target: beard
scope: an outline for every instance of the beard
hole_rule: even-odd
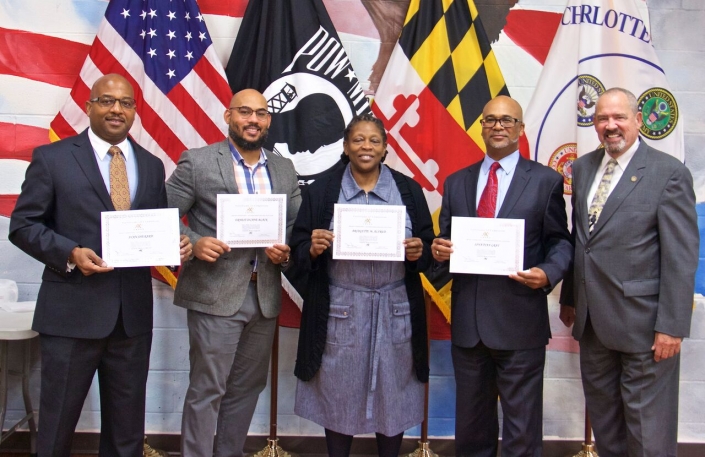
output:
[[[626,145],[626,142],[624,138],[622,138],[615,144],[605,144],[605,149],[608,153],[613,154],[617,154],[622,153]]]
[[[240,135],[229,126],[229,136],[235,145],[244,150],[249,151],[259,150],[267,140],[268,129],[261,130],[261,135],[258,140],[254,141],[248,141]]]

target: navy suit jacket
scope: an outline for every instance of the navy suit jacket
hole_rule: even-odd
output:
[[[549,284],[546,288],[534,290],[505,276],[466,274],[453,274],[451,317],[452,343],[461,347],[475,347],[480,341],[490,348],[502,350],[532,349],[546,345],[551,335],[549,323],[546,296],[563,278],[569,269],[573,258],[573,248],[567,226],[562,176],[544,165],[520,157],[508,190],[498,214],[498,218],[525,219],[524,268],[539,267],[547,274]],[[451,238],[451,216],[476,217],[476,204],[477,184],[482,160],[449,176],[445,182],[439,224],[441,238]]]
[[[146,267],[136,268],[117,268],[110,272],[84,276],[77,267],[70,273],[66,272],[68,258],[73,248],[79,245],[92,249],[101,257],[101,211],[115,211],[110,196],[103,180],[86,130],[80,134],[49,145],[42,146],[35,149],[10,223],[9,240],[25,252],[45,265],[32,328],[39,333],[76,338],[102,338],[108,336],[114,328],[121,308],[125,330],[129,337],[152,331],[152,294],[150,268]],[[163,162],[132,141],[138,172],[138,185],[131,209],[150,209],[167,207]]]

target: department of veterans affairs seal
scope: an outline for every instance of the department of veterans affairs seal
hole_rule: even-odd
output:
[[[577,143],[566,143],[558,148],[552,154],[547,165],[562,175],[564,180],[564,194],[568,195],[572,195],[572,181],[573,177],[572,172],[572,166],[573,162],[577,157]]]
[[[599,79],[591,75],[584,74],[578,76],[577,120],[578,127],[591,127],[593,124],[593,119],[597,100],[601,94],[605,92],[605,88]]]
[[[673,131],[678,121],[678,107],[674,97],[668,90],[658,87],[649,89],[640,95],[638,102],[638,109],[641,113],[642,119],[642,125],[640,129],[641,134],[650,139],[655,140],[663,139]]]

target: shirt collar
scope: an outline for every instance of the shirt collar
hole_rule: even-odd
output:
[[[519,150],[518,150],[506,156],[497,162],[500,162],[501,170],[507,175],[513,172],[517,165],[519,160]],[[483,162],[481,166],[481,172],[484,174],[488,174],[491,166],[495,161],[487,155],[485,155]]]
[[[88,135],[91,145],[101,161],[103,160],[107,154],[109,149],[113,145],[98,137],[89,127],[88,131]],[[132,148],[127,136],[123,141],[115,145],[120,148],[126,161],[129,161]]]
[[[234,161],[241,164],[245,164],[243,157],[241,155],[231,142],[230,140],[227,140]],[[267,158],[263,151],[260,147],[260,157],[257,164],[266,165],[267,163]]]
[[[392,187],[394,181],[390,171],[384,164],[381,164],[380,169],[380,174],[377,182],[374,188],[368,193],[374,194],[385,202],[389,202],[391,197]],[[348,202],[361,192],[364,192],[359,186],[355,180],[350,169],[350,164],[348,163],[344,172],[341,184],[341,189],[344,197]]]
[[[622,171],[624,171],[635,154],[640,144],[640,138],[637,138],[633,145],[625,152],[615,159],[617,161],[618,165]],[[601,165],[600,169],[604,169],[612,157],[606,152],[605,152]]]

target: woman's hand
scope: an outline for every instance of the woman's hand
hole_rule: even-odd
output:
[[[330,247],[333,240],[334,236],[333,232],[327,230],[319,229],[314,229],[311,236],[311,246],[309,251],[310,253],[311,260],[314,260],[329,247]]]
[[[421,239],[416,237],[404,239],[405,253],[406,259],[410,261],[414,261],[418,260],[421,256],[423,251],[423,243]]]

